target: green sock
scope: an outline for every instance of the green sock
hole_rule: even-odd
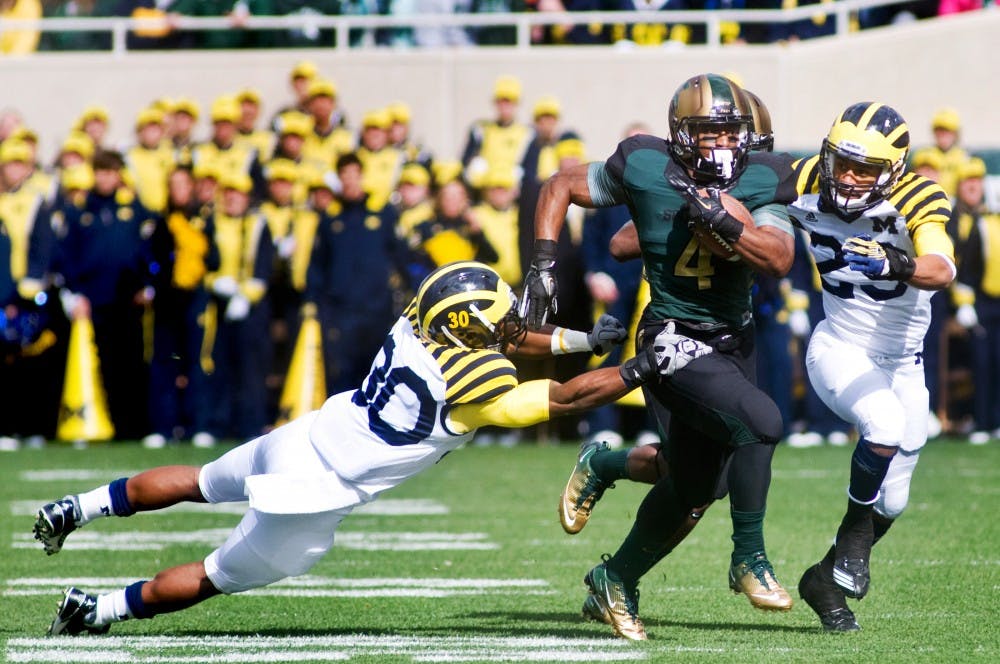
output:
[[[676,533],[685,523],[689,510],[682,506],[677,496],[672,480],[669,476],[663,478],[653,486],[639,507],[633,527],[615,554],[607,562],[607,568],[619,575],[622,580],[629,584],[637,583],[639,579],[672,550],[677,543]]]
[[[734,544],[732,559],[733,564],[737,564],[742,561],[750,558],[755,554],[764,551],[763,523],[766,510],[751,512],[743,512],[731,509],[731,516],[733,527],[732,539]]]
[[[619,450],[610,450],[597,452],[590,458],[590,466],[596,475],[606,484],[610,484],[620,479],[629,479],[627,467],[628,456],[630,449],[621,449]]]

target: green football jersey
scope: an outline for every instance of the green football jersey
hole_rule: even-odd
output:
[[[741,327],[750,321],[753,272],[742,260],[728,260],[715,256],[701,245],[688,227],[688,206],[682,194],[669,183],[669,177],[688,179],[684,169],[669,157],[670,146],[665,140],[646,135],[627,138],[604,164],[592,164],[588,179],[592,200],[600,206],[624,203],[628,206],[637,230],[646,276],[650,286],[651,300],[646,315],[655,319],[675,318],[699,324]],[[727,193],[741,201],[753,215],[758,226],[771,225],[792,233],[785,206],[797,197],[790,155],[752,152],[745,170]]]

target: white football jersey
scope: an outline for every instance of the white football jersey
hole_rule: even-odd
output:
[[[907,172],[885,200],[848,223],[834,213],[821,209],[820,196],[812,186],[801,186],[808,180],[815,184],[815,158],[806,162],[806,172],[811,171],[810,178],[804,173],[800,180],[800,190],[814,191],[802,194],[788,208],[791,221],[808,234],[811,251],[822,280],[824,313],[833,333],[877,355],[899,357],[920,352],[930,320],[930,299],[935,292],[916,288],[903,282],[874,280],[857,271],[851,271],[844,259],[841,247],[847,238],[864,233],[876,241],[892,245],[912,257],[931,253],[940,255],[954,266],[953,249],[944,229],[950,210],[946,197],[936,184],[918,175]]]
[[[794,223],[807,231],[810,241],[810,248],[821,276],[825,317],[836,335],[863,347],[876,354],[891,356],[908,355],[921,350],[930,319],[930,299],[934,292],[915,288],[901,282],[872,280],[862,273],[850,270],[840,249],[846,239],[861,233],[869,233],[874,240],[892,245],[911,256],[916,254],[903,217],[885,200],[848,225],[834,213],[819,211],[819,194],[809,194],[799,197],[788,209]]]
[[[415,331],[415,314],[412,305],[392,328],[360,389],[331,396],[324,404],[310,430],[312,444],[328,466],[343,480],[370,497],[396,485],[434,464],[446,454],[469,440],[473,432],[456,433],[448,428],[448,410],[454,405],[490,401],[517,386],[516,370],[510,360],[499,352],[442,346],[418,337]]]

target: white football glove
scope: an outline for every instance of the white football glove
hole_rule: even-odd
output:
[[[236,294],[231,297],[226,307],[224,316],[226,320],[233,321],[242,321],[248,316],[250,309],[250,304],[247,298],[241,294]]]
[[[654,339],[653,349],[655,354],[658,371],[661,376],[670,377],[696,359],[713,352],[712,348],[704,343],[679,334],[675,333],[675,323],[671,321]]]
[[[955,321],[964,328],[969,329],[975,328],[979,323],[977,313],[974,306],[970,304],[965,304],[958,307],[955,314]]]
[[[231,297],[237,293],[239,288],[237,281],[232,276],[219,276],[213,281],[212,290],[215,294],[225,298]]]

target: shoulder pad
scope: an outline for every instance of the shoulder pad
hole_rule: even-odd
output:
[[[658,151],[669,155],[669,144],[666,139],[655,136],[644,134],[639,134],[625,139],[620,143],[620,147],[626,154],[641,149],[649,149]]]

